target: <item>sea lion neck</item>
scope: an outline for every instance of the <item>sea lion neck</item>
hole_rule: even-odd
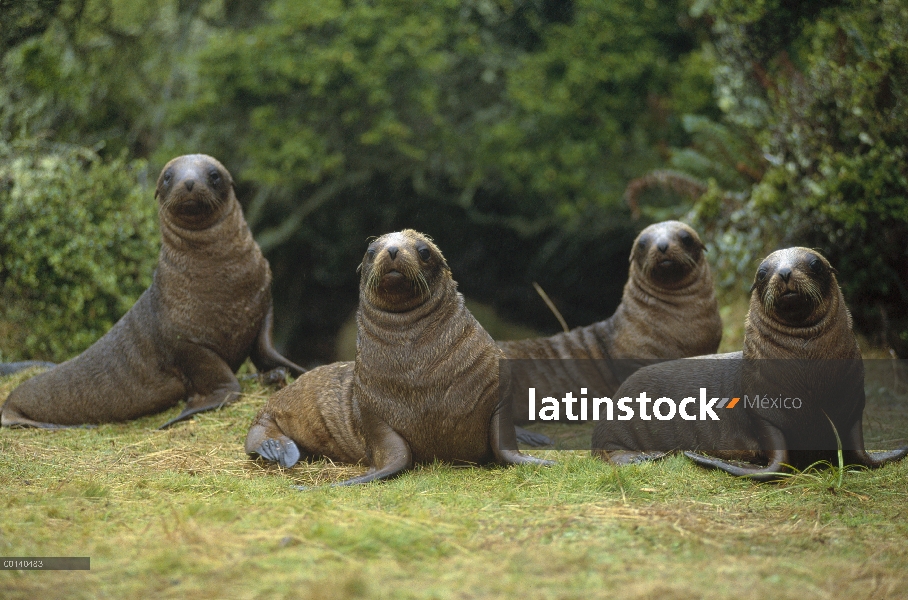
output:
[[[234,244],[239,244],[238,249],[248,250],[249,245],[254,242],[239,205],[235,197],[231,197],[229,202],[222,210],[216,221],[209,226],[203,229],[186,228],[181,226],[164,214],[159,214],[159,225],[162,237],[162,248],[171,247],[183,249],[204,249],[210,255],[215,255],[223,251],[235,251]]]
[[[860,352],[851,328],[851,318],[837,284],[830,287],[826,312],[818,319],[800,327],[786,324],[763,313],[763,304],[755,294],[752,298],[745,324],[744,358],[788,358],[811,359],[839,359],[860,357]]]
[[[444,326],[444,322],[453,316],[453,308],[463,303],[456,301],[457,293],[457,284],[448,276],[443,281],[437,282],[426,300],[411,310],[396,312],[385,310],[369,301],[366,294],[361,294],[360,307],[357,313],[357,320],[361,331],[369,332],[371,337],[388,341],[398,341],[403,336],[415,339],[422,337],[426,330],[434,330]]]
[[[705,261],[701,259],[697,266],[688,273],[683,280],[676,284],[662,285],[657,281],[645,275],[634,262],[631,263],[629,276],[625,289],[625,294],[644,304],[651,304],[655,302],[663,302],[674,304],[685,301],[690,297],[700,297],[706,288],[712,293],[713,282],[711,274],[708,268],[704,268]]]

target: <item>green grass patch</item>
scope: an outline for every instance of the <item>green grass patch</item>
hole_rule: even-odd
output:
[[[238,403],[163,432],[154,429],[180,409],[128,423],[62,431],[0,430],[0,475],[5,493],[0,497],[0,556],[90,556],[92,571],[0,571],[0,597],[7,598],[467,598],[490,597],[553,598],[883,598],[908,596],[908,461],[872,471],[846,469],[841,473],[829,470],[807,471],[777,484],[756,484],[697,467],[681,457],[618,469],[591,458],[587,452],[556,450],[532,452],[559,461],[555,467],[473,468],[436,464],[422,466],[391,481],[352,488],[321,487],[300,493],[292,485],[320,486],[363,472],[362,468],[321,461],[285,469],[249,460],[241,450],[247,427],[270,391],[244,383],[245,396]],[[25,376],[0,380],[0,399]]]

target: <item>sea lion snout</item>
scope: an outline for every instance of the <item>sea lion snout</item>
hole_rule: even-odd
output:
[[[429,238],[412,230],[404,230],[381,236],[370,244],[360,266],[362,287],[366,298],[378,308],[392,312],[400,312],[410,310],[425,302],[431,295],[432,284],[441,274],[450,272],[442,254]]]

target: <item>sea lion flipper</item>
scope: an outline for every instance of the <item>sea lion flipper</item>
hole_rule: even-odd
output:
[[[554,462],[523,454],[517,450],[517,433],[512,421],[510,413],[511,405],[507,403],[501,403],[496,409],[491,419],[489,430],[489,440],[496,462],[503,465],[534,464],[548,466],[554,465]]]
[[[896,461],[908,456],[908,447],[903,447],[895,450],[871,452],[866,450],[863,435],[862,419],[859,418],[852,426],[843,443],[844,460],[846,464],[856,464],[871,468],[878,468],[890,462]]]
[[[519,443],[534,447],[549,446],[553,445],[553,441],[549,437],[539,433],[530,431],[520,427],[515,427],[516,438]]]
[[[276,462],[285,468],[290,468],[299,461],[301,454],[299,448],[295,442],[287,436],[283,434],[271,415],[263,410],[256,418],[255,422],[248,432],[245,444],[245,452],[252,457],[259,456],[269,461]]]
[[[234,401],[240,397],[241,391],[240,384],[231,369],[214,351],[198,346],[187,346],[181,350],[182,359],[180,364],[184,365],[184,373],[191,383],[191,388],[195,393],[187,402],[182,412],[176,417],[163,424],[159,429],[165,429],[200,412],[219,408]]]
[[[305,373],[306,369],[290,361],[278,353],[273,346],[272,339],[273,317],[273,305],[270,304],[251,351],[250,357],[257,370],[261,372],[270,371],[281,367],[286,369],[296,377]]]
[[[784,449],[775,449],[770,454],[770,463],[764,467],[748,467],[732,464],[720,459],[685,450],[684,455],[702,467],[719,469],[736,476],[749,478],[756,481],[773,481],[783,477],[785,466],[788,462],[788,451]]]
[[[364,475],[332,484],[334,486],[343,486],[367,483],[373,481],[390,478],[412,467],[413,463],[412,451],[405,439],[388,425],[376,418],[364,418],[366,431],[364,436],[371,442],[367,458],[371,468]]]

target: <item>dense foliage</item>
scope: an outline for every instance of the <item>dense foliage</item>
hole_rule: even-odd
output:
[[[0,146],[0,328],[4,342],[1,349],[4,360],[37,357],[60,361],[85,349],[111,327],[150,283],[157,255],[157,212],[150,186],[136,183],[148,173],[144,161],[130,161],[120,158],[105,161],[89,150],[63,146],[5,145]]]
[[[250,223],[273,266],[279,340],[300,360],[330,360],[335,332],[356,305],[356,267],[368,236],[409,225],[432,234],[449,257],[464,293],[492,303],[505,314],[555,331],[557,324],[530,285],[539,280],[574,326],[608,315],[617,303],[626,273],[628,247],[636,229],[620,197],[628,177],[665,162],[665,148],[687,140],[679,119],[682,112],[713,111],[708,66],[687,59],[696,48],[698,27],[676,3],[584,0],[574,2],[461,0],[414,5],[408,2],[355,3],[277,0],[254,7],[241,2],[94,0],[59,2],[43,33],[10,46],[3,59],[5,81],[0,123],[5,138],[46,138],[87,145],[102,144],[102,155],[114,156],[122,150],[149,159],[154,169],[178,153],[203,151],[219,157],[232,171]]]
[[[736,163],[757,180],[754,185],[715,184],[698,205],[701,223],[710,223],[724,234],[715,236],[722,253],[752,260],[773,247],[796,244],[821,249],[838,269],[843,290],[860,327],[869,332],[880,332],[900,356],[908,356],[908,173],[908,132],[903,125],[908,121],[908,5],[898,0],[794,3],[777,0],[752,1],[724,0],[697,3],[715,18],[717,100],[729,126],[761,151],[764,161],[747,160]]]
[[[631,239],[647,221],[689,214],[707,238],[722,287],[742,295],[761,255],[784,243],[820,247],[839,268],[850,305],[864,330],[885,333],[900,353],[908,347],[908,264],[903,241],[908,233],[905,196],[905,7],[895,0],[796,3],[785,0],[645,0],[449,0],[417,4],[395,0],[349,3],[333,0],[246,2],[239,0],[33,0],[1,4],[0,136],[6,144],[40,144],[48,157],[58,152],[47,141],[96,149],[92,165],[124,165],[122,178],[136,176],[125,157],[148,159],[151,173],[180,152],[204,152],[220,158],[234,174],[239,199],[275,273],[276,337],[287,353],[302,362],[331,360],[336,332],[356,305],[357,266],[368,237],[403,227],[419,228],[437,239],[466,294],[491,304],[503,315],[553,332],[558,324],[531,288],[540,282],[573,327],[609,315],[620,297]],[[98,189],[92,167],[81,170],[85,188]]]

